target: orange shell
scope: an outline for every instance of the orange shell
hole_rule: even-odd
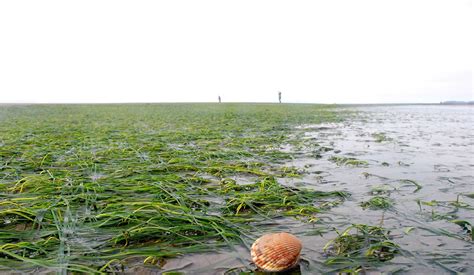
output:
[[[251,256],[254,263],[261,269],[268,272],[277,272],[286,270],[292,268],[298,263],[299,257],[302,247],[301,241],[293,235],[288,233],[283,232],[281,233],[267,234],[261,237],[254,242],[251,248]]]

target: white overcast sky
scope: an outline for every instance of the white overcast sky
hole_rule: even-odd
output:
[[[248,0],[230,1],[183,0],[159,1],[82,0],[78,1],[28,1],[0,0],[0,102],[163,102],[216,101],[219,94],[224,101],[262,102],[277,101],[277,92],[281,91],[285,102],[355,103],[400,102],[437,102],[447,100],[473,100],[472,72],[473,68],[473,17],[472,2],[467,0],[385,0],[268,1]]]

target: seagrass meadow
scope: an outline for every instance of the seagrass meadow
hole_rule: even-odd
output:
[[[309,104],[259,104],[225,103],[177,104],[35,105],[0,105],[0,272],[115,273],[214,274],[250,274],[258,272],[250,260],[249,247],[263,233],[289,231],[303,240],[302,261],[292,274],[334,273],[343,272],[362,273],[372,271],[399,272],[439,271],[448,273],[473,271],[468,262],[472,255],[472,194],[468,183],[472,179],[471,166],[459,166],[456,160],[436,164],[439,170],[432,173],[417,165],[416,157],[406,156],[413,130],[399,134],[394,130],[374,126],[395,118],[382,111],[367,112],[354,108]],[[425,243],[425,248],[418,248],[415,240]],[[435,182],[452,184],[451,190]],[[400,153],[394,146],[407,147]],[[432,169],[433,164],[419,161]],[[465,156],[461,147],[458,156]]]
[[[168,104],[164,105],[122,105],[16,106],[2,107],[1,118],[1,230],[0,265],[7,270],[49,269],[59,271],[108,272],[119,270],[131,257],[150,264],[177,255],[207,251],[240,243],[251,228],[252,222],[283,215],[309,217],[322,208],[314,205],[314,201],[341,200],[345,194],[337,192],[320,192],[286,187],[276,182],[275,177],[295,176],[299,171],[278,165],[291,157],[290,153],[280,152],[279,146],[290,139],[291,131],[296,124],[333,121],[337,118],[328,108],[308,105],[292,105],[283,107],[278,105],[200,104]],[[253,183],[242,185],[230,177],[238,175],[245,177]]]

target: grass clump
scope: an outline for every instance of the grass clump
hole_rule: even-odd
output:
[[[351,166],[367,166],[369,162],[350,157],[332,156],[333,157],[329,158],[329,161],[333,162],[340,166],[344,165]]]
[[[336,191],[332,192],[324,192],[292,187],[284,186],[280,184],[273,178],[264,178],[256,183],[242,187],[238,185],[227,189],[226,212],[231,215],[244,215],[250,213],[257,213],[267,217],[273,217],[282,215],[291,216],[310,216],[318,212],[327,205],[336,205],[349,195],[345,192]]]
[[[370,200],[362,202],[360,204],[362,208],[367,209],[367,208],[375,210],[378,209],[388,209],[392,207],[393,203],[388,197],[380,196],[374,196],[376,197],[372,197]]]
[[[386,141],[391,141],[392,139],[386,136],[386,134],[382,132],[376,132],[378,133],[374,133],[373,132],[372,137],[376,140],[374,141],[380,143]]]
[[[326,265],[337,266],[337,270],[357,270],[362,266],[369,266],[373,263],[388,261],[394,258],[399,251],[399,246],[390,240],[389,234],[390,232],[383,228],[378,226],[371,226],[364,224],[353,224],[347,228],[334,239],[330,241],[325,245],[324,250],[329,256],[325,263]]]

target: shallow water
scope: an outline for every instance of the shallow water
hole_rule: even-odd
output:
[[[317,216],[320,220],[312,225],[288,218],[256,225],[256,232],[269,232],[283,230],[294,233],[303,240],[304,246],[299,273],[331,272],[331,268],[322,264],[326,258],[322,249],[326,242],[337,236],[335,230],[342,231],[352,223],[362,223],[372,225],[381,225],[389,230],[394,242],[401,246],[401,252],[394,259],[367,271],[367,273],[390,272],[447,274],[457,272],[474,274],[474,268],[471,262],[474,258],[472,245],[463,229],[449,220],[464,220],[474,223],[474,199],[461,195],[474,192],[474,106],[409,105],[405,106],[369,106],[340,108],[357,112],[354,116],[339,124],[313,125],[301,125],[295,131],[304,133],[303,146],[286,145],[282,150],[295,153],[295,159],[285,165],[307,170],[303,178],[291,179],[279,179],[283,184],[308,187],[323,191],[342,190],[350,192],[352,196],[342,204]],[[138,267],[137,272],[148,273],[167,271],[179,271],[195,274],[223,273],[231,268],[252,269],[248,247],[235,247],[234,251],[224,249],[213,253],[185,256],[168,260],[161,269],[142,269]],[[371,190],[375,187],[384,188],[394,202],[394,208],[387,210],[364,210],[359,204],[371,197]],[[328,160],[333,156],[342,156],[367,161],[368,165],[358,167],[338,165]],[[413,180],[421,185],[422,189],[401,180]],[[458,201],[469,205],[464,207],[455,207],[452,203]],[[317,150],[323,146],[334,149],[329,151]],[[431,206],[427,203],[433,200],[439,201],[437,205]],[[384,138],[379,143],[375,134]]]

